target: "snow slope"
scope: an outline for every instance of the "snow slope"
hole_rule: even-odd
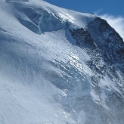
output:
[[[123,102],[123,87],[124,85],[122,72],[118,71],[121,82],[118,83],[119,87],[116,87],[116,83],[107,75],[103,75],[104,79],[100,79],[99,84],[99,88],[93,84],[91,77],[96,73],[86,64],[93,59],[81,46],[77,45],[76,38],[73,37],[70,30],[83,28],[84,30],[88,30],[88,24],[95,20],[97,17],[91,14],[85,14],[64,9],[59,8],[44,1],[40,0],[1,0],[0,3],[0,124],[112,124],[122,124],[123,122],[124,107]]]

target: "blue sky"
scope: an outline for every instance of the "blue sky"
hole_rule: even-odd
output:
[[[74,10],[82,12],[91,13],[98,12],[100,14],[108,14],[116,16],[123,16],[124,18],[124,0],[45,0],[48,1],[50,3],[51,3],[58,6]]]

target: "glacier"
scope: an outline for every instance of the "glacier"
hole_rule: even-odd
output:
[[[123,40],[115,30],[104,20],[93,14],[82,13],[57,7],[42,0],[1,0],[0,3],[0,124],[123,124],[124,120],[123,118],[124,112],[124,44]]]

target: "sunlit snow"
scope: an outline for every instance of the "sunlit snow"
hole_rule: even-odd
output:
[[[97,113],[104,109],[105,113],[109,112],[109,109],[106,103],[107,95],[111,95],[111,89],[118,90],[113,84],[112,88],[112,83],[105,75],[105,79],[101,81],[99,85],[103,90],[101,94],[96,93],[93,88],[91,81],[92,72],[90,68],[86,65],[86,61],[90,60],[90,57],[79,47],[75,45],[75,40],[71,36],[68,28],[76,28],[81,27],[86,28],[88,23],[93,20],[95,16],[91,14],[84,14],[60,8],[40,0],[1,0],[0,3],[0,124],[93,124],[102,124],[102,111],[100,116]],[[91,117],[91,121],[89,120]],[[92,119],[94,122],[92,123]]]

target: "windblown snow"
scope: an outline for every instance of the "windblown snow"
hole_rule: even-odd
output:
[[[106,75],[104,79],[101,79],[99,86],[101,87],[101,91],[95,90],[94,89],[92,84],[91,77],[93,74],[92,70],[88,67],[86,62],[91,59],[86,52],[76,45],[76,40],[72,37],[69,29],[76,29],[80,28],[87,29],[87,24],[94,20],[96,17],[95,15],[76,12],[60,8],[41,0],[1,0],[0,3],[0,124],[112,124],[122,124],[124,120],[120,117],[114,117],[114,115],[111,115],[111,111],[116,113],[118,109],[119,104],[118,99],[112,98],[113,90],[119,92],[121,95],[121,92],[116,86],[112,80]],[[124,112],[123,105],[120,109]],[[109,101],[110,97],[112,99],[110,104]],[[123,81],[120,85],[124,85]],[[111,118],[113,118],[113,122],[112,123]],[[122,78],[121,74],[119,78]]]

